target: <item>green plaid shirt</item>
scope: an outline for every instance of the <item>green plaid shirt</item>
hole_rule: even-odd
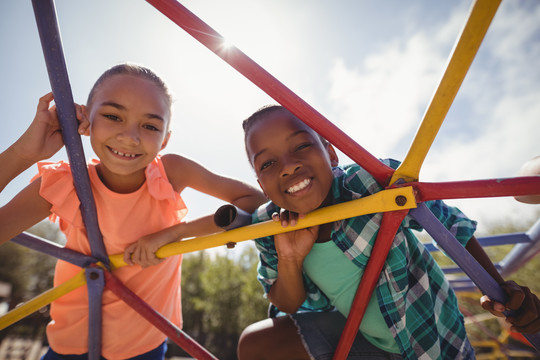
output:
[[[455,294],[440,268],[430,254],[411,231],[423,229],[408,215],[398,230],[377,284],[376,290],[379,306],[384,318],[398,345],[404,358],[409,359],[443,359],[474,358],[474,353],[467,338],[462,315],[459,311]],[[334,222],[331,238],[352,262],[364,270],[370,255],[382,218],[382,212]],[[334,167],[334,179],[331,190],[333,195],[334,203],[340,203],[371,195],[383,189],[366,170],[355,164],[344,167]],[[464,247],[474,233],[477,224],[468,218],[456,208],[450,207],[439,200],[425,203],[429,208]],[[260,261],[258,269],[258,278],[267,294],[277,278],[277,267],[278,259],[272,236],[254,240],[260,253]],[[307,298],[298,311],[332,311],[331,302],[304,272],[304,282]],[[279,210],[272,202],[260,207],[253,217],[253,223],[270,220],[272,213]],[[395,169],[400,163],[394,160],[382,161]]]

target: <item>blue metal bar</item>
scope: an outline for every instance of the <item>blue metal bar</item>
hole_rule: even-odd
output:
[[[505,234],[482,237],[477,239],[482,247],[515,244],[526,243],[530,243],[531,241],[530,237],[525,233],[512,233],[510,234]],[[432,243],[424,243],[424,245],[428,251],[432,252],[440,250]]]
[[[505,257],[500,263],[502,268],[501,275],[506,276],[516,271],[540,252],[540,218],[530,229],[526,234],[525,234],[530,242],[527,243],[516,245]]]
[[[102,315],[102,296],[105,283],[104,278],[103,269],[95,267],[85,269],[88,290],[89,310],[88,344],[88,360],[99,360],[101,356]]]
[[[452,259],[467,274],[480,290],[484,294],[488,295],[493,300],[505,304],[508,296],[492,277],[487,272],[474,258],[455,238],[431,212],[424,203],[419,203],[417,208],[411,209],[409,213],[434,239],[437,243]],[[530,343],[540,352],[540,334],[524,334]],[[505,315],[510,315],[510,312],[505,312]]]
[[[49,77],[65,144],[73,176],[75,188],[80,201],[80,208],[90,244],[93,257],[98,259],[108,267],[109,261],[98,224],[97,213],[90,184],[82,143],[78,131],[78,126],[72,93],[64,57],[59,29],[53,0],[32,0],[33,7]]]
[[[97,262],[97,260],[91,257],[61,246],[55,243],[25,232],[20,234],[11,240],[13,242],[31,249],[39,251],[46,254],[68,262],[82,268],[88,267],[91,264]]]

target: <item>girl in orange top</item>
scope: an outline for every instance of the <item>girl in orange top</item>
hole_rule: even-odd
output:
[[[239,181],[212,173],[196,162],[179,155],[158,155],[170,139],[171,98],[164,82],[149,69],[135,65],[122,64],[107,70],[97,81],[90,93],[86,106],[76,106],[80,133],[90,136],[91,145],[99,160],[94,160],[87,166],[98,215],[98,220],[108,254],[124,253],[124,258],[130,266],[115,270],[114,274],[128,287],[155,309],[181,328],[180,269],[182,259],[180,255],[164,259],[156,259],[155,250],[168,243],[186,238],[220,231],[209,216],[187,222],[181,222],[187,211],[180,194],[187,186],[236,205],[250,213],[266,200],[264,195],[253,187]],[[0,244],[48,216],[53,220],[59,219],[59,224],[67,239],[66,247],[85,254],[91,253],[79,208],[69,164],[64,162],[39,164],[39,175],[9,203],[0,209]],[[102,354],[106,359],[152,358],[157,351],[162,359],[165,335],[141,318],[138,314],[106,289],[103,296],[103,319]],[[44,359],[60,359],[62,355],[83,355],[88,352],[88,291],[83,287],[69,293],[54,302],[51,307],[52,320],[46,329],[50,348]],[[34,143],[43,143],[47,132],[30,131],[39,124],[49,124],[49,135],[58,131],[55,107],[48,107],[53,99],[52,93],[40,98],[35,120],[25,137],[36,136]],[[58,260],[55,274],[55,286],[69,279],[79,272],[80,268],[69,263]],[[42,155],[27,155],[26,160],[20,160],[19,168]],[[57,137],[48,136],[50,146],[56,150],[59,146]],[[7,182],[0,178],[0,185]]]

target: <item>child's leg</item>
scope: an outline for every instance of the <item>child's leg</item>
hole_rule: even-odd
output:
[[[310,358],[304,347],[296,326],[291,318],[287,316],[266,319],[248,326],[241,335],[238,346],[238,360],[245,360],[256,359],[254,360],[275,359],[285,360],[288,359],[310,359]]]

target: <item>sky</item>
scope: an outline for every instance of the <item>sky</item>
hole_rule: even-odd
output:
[[[445,69],[453,47],[467,19],[472,2],[468,0],[375,0],[324,1],[320,0],[228,0],[188,0],[184,5],[346,133],[376,157],[403,160]],[[66,63],[75,102],[84,104],[90,88],[101,73],[113,65],[128,61],[146,65],[162,76],[174,95],[172,137],[164,153],[178,153],[198,161],[213,171],[240,179],[256,186],[256,179],[245,155],[241,122],[262,105],[276,102],[144,0],[56,0],[56,7]],[[472,65],[422,167],[420,181],[449,181],[514,177],[524,162],[540,153],[540,20],[540,1],[513,0],[502,2]],[[39,97],[51,90],[30,0],[2,0],[0,4],[0,65],[2,73],[0,107],[4,114],[0,142],[0,150],[4,150],[22,134],[33,118]],[[512,198],[454,200],[448,201],[479,222],[479,231],[504,221],[525,222],[538,217],[540,206],[519,203]],[[182,193],[193,218],[213,212],[223,203],[189,189]],[[27,184],[36,171],[35,166],[14,180],[0,195],[0,205],[4,204]],[[88,160],[94,156],[85,137],[85,153]],[[52,160],[67,159],[62,149]],[[339,154],[342,165],[351,161],[344,155]]]

